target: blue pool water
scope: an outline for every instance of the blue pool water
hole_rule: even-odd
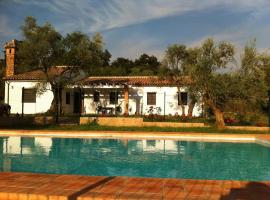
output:
[[[196,142],[163,140],[124,140],[102,139],[73,139],[37,137],[0,137],[0,171],[25,172],[47,173],[68,174],[114,176],[162,177],[173,178],[208,179],[260,180],[270,180],[270,148],[265,147],[257,144],[225,143]]]

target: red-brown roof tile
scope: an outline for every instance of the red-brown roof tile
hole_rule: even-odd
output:
[[[42,70],[38,69],[36,70],[30,71],[19,74],[16,74],[12,76],[6,77],[4,77],[4,80],[46,80],[46,76],[44,72]],[[49,76],[56,76],[69,69],[66,67],[62,67],[62,66],[60,67],[54,67],[49,69]]]
[[[176,82],[172,79],[163,79],[157,76],[97,76],[95,77],[89,77],[81,81],[80,80],[80,84],[87,85],[104,84],[119,85],[123,84],[124,85],[145,86],[171,86],[176,85]]]
[[[161,78],[157,76],[91,76],[89,77],[84,79],[76,83],[86,85],[110,84],[108,85],[123,85],[144,86],[174,86],[179,84],[184,79],[176,80],[175,80],[171,78]],[[27,72],[23,73],[14,75],[9,77],[5,77],[4,80],[37,80],[35,81],[42,80],[46,80],[46,78],[45,73],[41,70],[34,70]],[[56,76],[60,74],[69,69],[68,67],[53,67],[55,68],[50,68],[50,73],[49,71],[50,76]],[[188,77],[184,77],[185,80],[188,80]]]

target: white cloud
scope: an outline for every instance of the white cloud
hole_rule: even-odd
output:
[[[270,11],[270,0],[74,0],[46,0],[42,1],[38,0],[12,0],[18,4],[23,4],[40,7],[46,9],[55,14],[62,19],[57,25],[57,29],[65,33],[75,30],[79,30],[87,33],[106,30],[128,26],[162,18],[184,14],[190,12],[194,12],[214,8],[221,8],[238,11],[249,11],[249,15],[245,22],[237,27],[233,27],[229,30],[220,30],[211,36],[218,40],[228,40],[234,42],[240,51],[245,43],[257,35],[265,41],[269,41],[269,29],[265,28],[258,30],[251,27],[257,27],[257,22],[269,15]],[[164,49],[157,45],[161,42],[145,35],[140,38],[121,38],[121,40],[112,50],[115,57],[122,56],[133,58],[138,57],[141,53],[145,52],[149,54],[153,54],[161,58]],[[8,34],[12,32],[5,18],[0,16],[0,34]],[[202,36],[196,40],[185,44],[195,46],[200,44],[203,40],[211,35]]]
[[[86,1],[82,0],[60,0],[62,1],[54,0],[43,1],[37,0],[30,0],[24,1],[18,0],[14,0],[16,3],[33,5],[46,8],[53,12],[55,12],[64,15],[68,18],[72,18],[78,23],[73,25],[80,25],[83,30],[89,32],[102,31],[114,28],[124,27],[127,26],[165,17],[176,15],[180,15],[187,12],[201,10],[213,7],[230,7],[233,9],[246,9],[257,10],[263,8],[267,8],[270,4],[269,0],[225,0],[165,0],[107,0],[103,1],[99,0]]]
[[[110,1],[106,1],[106,3],[102,5],[100,9],[93,10],[93,14],[91,17],[94,22],[90,27],[90,31],[96,31],[109,29],[122,27],[135,24],[142,23],[147,21],[171,16],[183,14],[187,12],[201,10],[213,7],[220,6],[230,6],[235,8],[233,9],[259,9],[265,6],[269,5],[269,1],[265,0],[259,0],[255,2],[250,0],[246,1],[242,0],[235,1],[213,0],[181,0],[183,1],[175,0],[147,0],[149,1],[143,0],[114,0]]]

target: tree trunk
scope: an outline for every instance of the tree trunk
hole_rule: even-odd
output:
[[[185,106],[182,104],[181,103],[182,116],[185,116]]]
[[[57,93],[56,89],[57,90],[56,86],[55,86],[51,84],[53,95],[53,99],[51,103],[50,109],[47,111],[50,113],[56,113],[57,100],[56,99]]]
[[[216,120],[216,125],[218,129],[224,129],[225,127],[224,117],[223,112],[214,106],[211,107],[214,113]]]
[[[49,113],[53,113],[55,116],[55,123],[58,123],[59,114],[62,113],[62,100],[61,95],[62,89],[61,87],[57,87],[56,85],[51,84],[52,86],[53,95],[53,99],[49,110]]]
[[[188,105],[188,117],[192,117],[193,115],[193,110],[195,106],[196,101],[193,99],[192,98]]]
[[[216,106],[210,99],[206,98],[205,98],[204,102],[205,100],[205,102],[213,112],[215,116],[216,122],[216,127],[219,129],[223,129],[225,128],[224,115],[222,111],[218,108]]]

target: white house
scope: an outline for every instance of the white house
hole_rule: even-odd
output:
[[[162,80],[154,76],[119,76],[109,77],[104,76],[100,77],[87,77],[63,89],[61,96],[62,102],[62,109],[63,113],[68,114],[76,113],[81,115],[88,114],[94,114],[99,113],[105,115],[111,113],[126,114],[130,115],[139,114],[148,114],[173,115],[182,114],[180,99],[184,105],[185,113],[187,113],[189,97],[185,87],[179,88],[170,80]],[[38,94],[36,88],[37,84],[45,81],[45,75],[40,69],[19,74],[15,74],[15,63],[16,41],[13,40],[5,45],[6,53],[6,65],[5,90],[5,102],[11,106],[11,113],[16,114],[34,114],[47,112],[51,105],[53,98],[53,94],[48,83],[45,90],[42,94]],[[53,67],[50,72],[51,76],[56,76],[68,69],[67,67]],[[201,106],[196,104],[192,114],[198,117],[201,113]]]

